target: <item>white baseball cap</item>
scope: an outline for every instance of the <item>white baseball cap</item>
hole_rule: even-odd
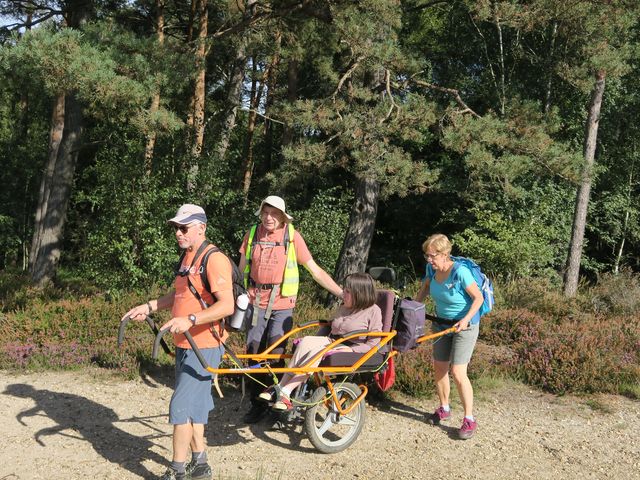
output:
[[[270,195],[264,199],[261,203],[260,208],[254,214],[259,217],[263,207],[266,204],[275,208],[281,211],[287,219],[288,221],[292,221],[293,217],[286,213],[286,207],[285,202],[280,196]]]
[[[185,225],[195,223],[207,224],[207,218],[204,209],[194,204],[183,204],[178,210],[175,216],[166,222],[172,224]]]

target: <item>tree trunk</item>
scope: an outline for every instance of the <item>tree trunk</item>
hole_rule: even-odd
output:
[[[253,133],[254,133],[258,107],[262,93],[262,82],[258,90],[258,79],[257,81],[258,69],[255,54],[251,58],[252,69],[251,67],[251,88],[249,98],[249,108],[247,120],[247,130],[245,136],[245,141],[243,158],[241,166],[241,177],[239,186],[243,191],[246,205],[248,189],[251,182],[251,176],[253,172]]]
[[[191,117],[187,122],[192,128],[193,133],[190,150],[193,161],[192,165],[190,165],[187,183],[187,191],[194,192],[196,188],[196,183],[199,170],[198,160],[201,156],[204,138],[205,118],[205,93],[206,59],[207,51],[206,44],[208,21],[208,0],[199,0],[198,6],[199,22],[199,27],[197,43],[195,55],[197,70],[192,101],[191,103],[193,107]]]
[[[148,134],[145,147],[145,172],[147,176],[150,176],[152,172],[152,163],[157,136],[157,131],[153,122],[155,116],[159,110],[160,102],[160,86],[156,85],[156,89],[153,95],[150,108],[150,117],[152,121],[152,125]],[[156,0],[156,30],[159,48],[162,48],[164,41],[164,14],[165,0]]]
[[[553,20],[552,28],[549,45],[549,51],[547,56],[548,60],[547,73],[547,82],[545,91],[544,108],[544,113],[549,113],[551,106],[552,91],[552,87],[553,71],[552,73],[553,60],[555,53],[555,45],[557,36],[558,26],[558,22]]]
[[[205,87],[206,65],[206,43],[208,23],[208,17],[207,0],[200,0],[199,7],[199,26],[198,43],[196,53],[196,60],[198,67],[194,95],[194,131],[195,129],[194,142],[192,148],[192,156],[199,157],[202,151],[204,132],[205,106]]]
[[[40,250],[43,233],[43,220],[48,206],[49,194],[52,182],[60,145],[63,137],[65,114],[65,94],[59,94],[53,104],[51,123],[48,158],[45,167],[40,185],[39,196],[35,215],[34,226],[28,265],[29,271],[33,273],[35,264]]]
[[[242,166],[243,176],[241,185],[246,203],[251,185],[254,168],[253,141],[256,126],[257,114],[266,86],[269,82],[279,62],[279,49],[281,37],[279,31],[276,34],[276,49],[270,63],[266,66],[257,90],[255,87],[255,79],[252,83],[252,94],[248,119],[247,131],[245,141],[244,157]],[[255,62],[255,55],[254,58],[254,80],[256,75]]]
[[[190,43],[193,39],[193,27],[197,8],[198,0],[191,0],[190,5],[190,9],[188,22],[187,29],[187,43]]]
[[[32,280],[40,287],[54,279],[61,253],[64,227],[66,220],[66,212],[71,192],[84,123],[81,106],[74,93],[60,93],[54,104],[50,134],[49,155],[41,184],[34,225],[34,231],[29,262]],[[63,16],[67,27],[78,30],[92,15],[94,5],[86,0],[68,0]]]
[[[277,76],[274,71],[274,74],[270,75],[269,80],[267,83],[267,92],[265,104],[264,135],[264,161],[261,170],[264,174],[270,172],[272,168],[272,163],[274,136],[274,122],[269,119],[275,99],[275,92],[277,84]]]
[[[634,183],[634,164],[632,164],[630,173],[629,174],[629,180],[626,198],[627,200],[626,209],[622,228],[620,244],[617,250],[613,271],[616,275],[619,273],[622,260],[630,217],[630,210],[632,203],[632,199]]]
[[[298,92],[298,61],[294,59],[290,59],[288,64],[287,73],[287,101],[291,104],[297,100]],[[293,132],[290,126],[288,124],[284,126],[282,141],[282,146],[284,147],[292,143],[293,136]]]
[[[594,167],[598,128],[602,101],[604,92],[606,73],[601,70],[596,73],[595,82],[591,98],[585,131],[584,154],[584,165],[581,183],[577,192],[571,238],[564,279],[564,296],[569,297],[574,297],[577,291],[585,227]]]
[[[619,273],[626,239],[626,232],[630,216],[630,212],[628,209],[625,213],[625,216],[623,226],[622,236],[619,247],[617,250],[616,256],[614,264],[613,272],[616,276]]]
[[[245,53],[246,47],[246,36],[243,36],[239,41],[236,52],[235,59],[231,74],[227,88],[227,111],[223,121],[216,149],[217,157],[220,161],[224,160],[230,143],[231,134],[236,125],[237,111],[239,107],[241,99],[240,98],[244,77],[246,61]]]
[[[32,272],[32,280],[40,286],[50,282],[54,279],[62,247],[64,226],[66,221],[66,212],[71,192],[83,127],[83,120],[81,107],[74,94],[69,94],[65,97],[63,138],[58,149],[45,208],[42,214],[40,234],[35,240],[37,247]]]
[[[357,178],[354,202],[350,214],[349,223],[335,270],[334,279],[340,284],[348,274],[365,271],[375,226],[380,192],[380,183],[371,177]]]

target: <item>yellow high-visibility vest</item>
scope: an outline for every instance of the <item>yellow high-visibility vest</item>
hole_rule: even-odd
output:
[[[283,278],[280,289],[280,294],[284,297],[288,297],[297,295],[299,284],[299,275],[297,259],[295,250],[294,239],[295,230],[292,224],[289,223],[285,232],[284,243],[287,258]],[[249,280],[251,265],[253,241],[258,225],[253,225],[250,230],[245,255],[244,284],[245,288],[249,288]]]

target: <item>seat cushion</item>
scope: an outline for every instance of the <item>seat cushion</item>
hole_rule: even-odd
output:
[[[365,355],[365,353],[351,352],[334,352],[336,353],[331,353],[323,358],[319,366],[336,367],[348,367],[353,365]],[[370,357],[359,369],[375,368],[379,367],[384,362],[385,358],[383,354],[377,352]]]

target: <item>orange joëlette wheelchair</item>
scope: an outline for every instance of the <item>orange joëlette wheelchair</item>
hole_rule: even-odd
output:
[[[303,421],[306,434],[315,448],[322,453],[336,453],[345,449],[355,442],[363,428],[365,420],[365,398],[368,392],[367,385],[353,383],[355,375],[379,372],[385,368],[389,359],[399,354],[393,347],[393,340],[397,333],[395,328],[398,317],[400,299],[390,290],[378,290],[376,303],[382,311],[383,332],[356,331],[346,334],[336,340],[299,367],[270,367],[269,361],[292,358],[290,354],[276,354],[270,353],[290,338],[306,330],[322,327],[324,322],[310,322],[294,328],[259,354],[234,354],[228,350],[222,361],[233,364],[228,368],[213,368],[208,365],[189,333],[185,335],[203,367],[214,375],[248,375],[264,373],[275,375],[283,373],[305,374],[310,375],[309,380],[294,391],[291,397],[293,408],[288,414],[288,422]],[[341,344],[361,337],[380,337],[380,342],[366,353],[331,351]],[[174,355],[162,338],[166,331],[159,331],[152,320],[147,317],[147,322],[156,334],[152,357],[156,359],[160,346],[167,354]],[[416,339],[417,344],[454,332],[455,326],[440,332],[422,336]],[[128,318],[120,324],[118,343],[122,344]],[[317,367],[305,366],[314,362],[323,358]],[[249,361],[255,365],[244,365]]]

